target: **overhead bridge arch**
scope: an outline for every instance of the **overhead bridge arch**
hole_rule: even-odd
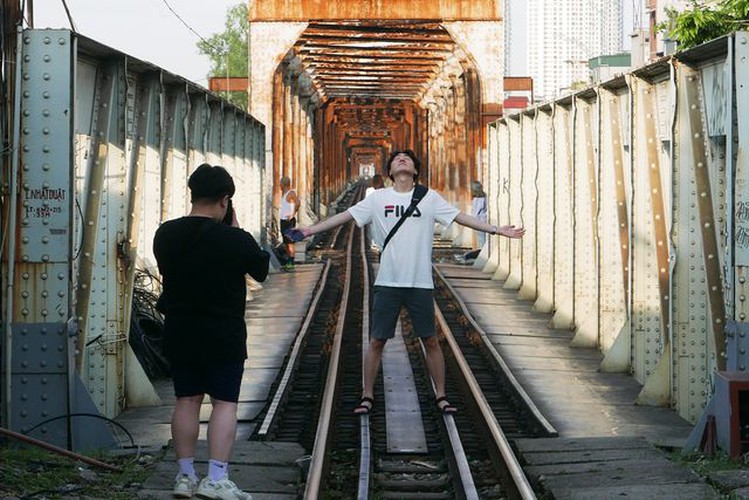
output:
[[[302,196],[304,208],[301,218],[304,224],[325,213],[340,191],[354,178],[382,171],[387,154],[396,149],[412,149],[423,159],[422,182],[445,193],[449,200],[464,209],[468,209],[470,180],[484,180],[486,159],[483,126],[499,115],[503,73],[502,48],[503,32],[499,1],[458,2],[368,1],[309,2],[263,1],[250,4],[250,113],[268,126],[266,141],[268,164],[272,166],[274,187],[282,176],[290,176]],[[460,243],[471,244],[472,233],[450,235]],[[279,206],[279,189],[273,189],[272,206]]]

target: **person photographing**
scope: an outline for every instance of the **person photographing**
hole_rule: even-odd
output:
[[[236,188],[230,174],[222,167],[202,164],[191,174],[188,183],[191,193],[191,210],[187,216],[164,222],[155,233],[153,248],[164,288],[156,306],[165,316],[164,352],[170,362],[176,400],[171,425],[173,442],[179,468],[173,490],[174,497],[188,498],[196,494],[202,498],[251,500],[251,496],[238,488],[228,477],[228,465],[237,429],[237,404],[247,351],[247,333],[245,321],[246,273],[258,281],[264,281],[268,273],[270,255],[261,249],[251,234],[239,228],[235,211],[229,207]],[[199,413],[205,394],[210,396],[212,407],[208,428],[209,463],[207,476],[199,480],[194,467],[196,445],[199,433]]]

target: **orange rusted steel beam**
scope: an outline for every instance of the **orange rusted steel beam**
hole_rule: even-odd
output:
[[[249,85],[249,79],[246,77],[211,77],[209,80],[209,90],[216,92],[247,92]]]
[[[453,0],[449,2],[435,2],[431,0],[389,0],[385,2],[378,0],[334,0],[323,2],[316,0],[251,0],[249,7],[249,21],[291,21],[326,20],[375,19],[387,20],[414,19],[414,12],[418,12],[419,19],[430,20],[465,20],[502,21],[502,2],[495,0]]]
[[[533,79],[530,77],[503,77],[503,85],[504,91],[533,91]]]

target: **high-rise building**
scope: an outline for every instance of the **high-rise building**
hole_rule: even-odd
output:
[[[579,86],[589,85],[590,81],[589,60],[597,57],[616,54],[622,52],[623,11],[621,2],[617,0],[528,0],[526,5],[528,10],[527,21],[528,73],[534,80],[535,95],[542,100],[548,100]]]

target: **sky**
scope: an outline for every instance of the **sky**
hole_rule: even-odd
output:
[[[167,4],[195,31],[205,39],[224,30],[227,9],[247,0],[66,0],[77,32],[140,60],[147,61],[201,85],[207,88],[207,75],[211,66],[209,58],[199,53],[196,45],[200,38],[184,25],[169,9]],[[71,28],[61,0],[34,0],[34,28]]]
[[[67,0],[76,29],[79,33],[134,57],[154,64],[206,87],[210,62],[209,57],[199,54],[196,46],[199,38],[192,30],[205,38],[224,30],[227,9],[245,0]],[[526,0],[508,0],[522,8],[515,8],[517,28],[513,29],[513,51],[508,62],[507,75],[526,75],[525,55],[525,19],[522,7]],[[71,28],[61,0],[34,0],[34,24],[36,28]],[[625,51],[629,46],[633,4],[642,0],[618,0],[623,3],[625,23],[624,30]],[[168,4],[190,26],[191,30],[169,9]]]

